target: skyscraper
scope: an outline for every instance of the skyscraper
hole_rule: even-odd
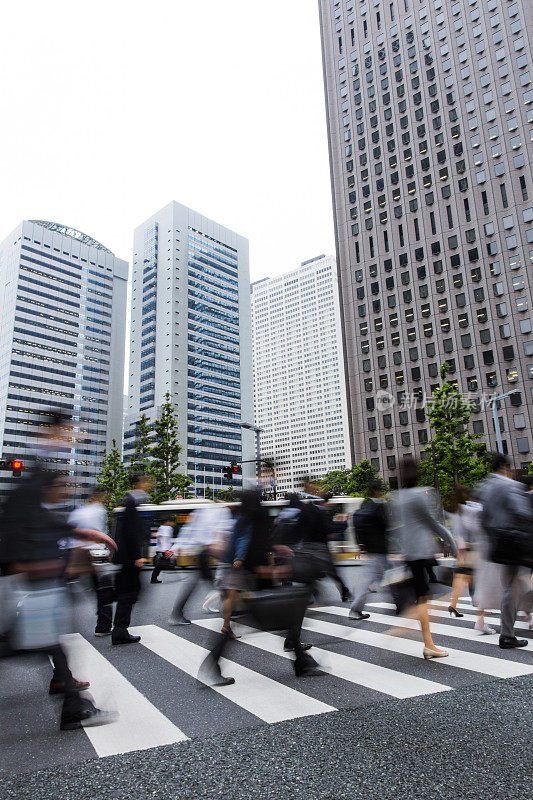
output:
[[[533,86],[531,82],[531,0],[470,0],[463,2],[404,0],[319,0],[334,209],[348,371],[348,391],[356,460],[367,455],[395,485],[399,456],[421,453],[431,436],[423,403],[417,400],[437,387],[439,367],[445,358],[461,391],[478,398],[518,390],[503,402],[499,411],[504,447],[519,467],[530,462],[533,374],[530,273],[533,259],[533,192],[530,143],[533,129]],[[496,443],[491,411],[482,400],[473,427],[495,449]]]
[[[320,256],[302,263],[299,268],[283,275],[258,281],[252,285],[252,338],[255,422],[262,430],[261,439],[263,454],[275,462],[277,487],[281,492],[301,488],[304,477],[318,478],[331,470],[340,470],[351,466],[338,288],[335,260],[331,257]]]
[[[135,438],[135,423],[143,412],[154,421],[168,391],[176,408],[182,452],[181,471],[194,478],[197,494],[203,494],[205,487],[220,489],[225,483],[221,472],[232,461],[252,456],[243,453],[241,421],[250,422],[252,410],[248,241],[232,231],[173,201],[136,228],[134,238],[131,341],[128,420],[124,448],[126,459],[132,455]]]
[[[24,461],[31,454],[47,411],[57,409],[73,416],[74,432],[72,447],[57,459],[57,469],[66,473],[78,496],[95,482],[105,450],[115,438],[120,445],[122,434],[122,415],[126,298],[128,264],[94,239],[72,228],[46,221],[23,221],[0,246],[0,279],[2,326],[0,341],[0,437],[3,459],[18,457]],[[0,473],[0,488],[12,483],[11,474]]]

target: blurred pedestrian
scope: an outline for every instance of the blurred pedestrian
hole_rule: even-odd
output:
[[[474,627],[480,634],[489,635],[496,633],[495,629],[488,625],[485,620],[485,606],[479,603],[488,587],[489,576],[487,570],[482,571],[483,567],[483,562],[487,555],[480,523],[480,519],[482,508],[481,504],[472,499],[470,491],[463,487],[458,487],[456,492],[457,505],[454,534],[458,552],[452,587],[450,603],[448,610],[451,615],[461,619],[464,615],[456,609],[459,598],[466,587],[470,589],[476,607],[477,620]],[[495,577],[499,585],[499,576]]]
[[[367,554],[366,572],[363,576],[362,582],[349,611],[349,618],[359,620],[366,619],[371,616],[363,610],[370,588],[378,585],[389,566],[388,554],[388,518],[386,504],[384,500],[385,488],[380,480],[373,480],[369,482],[367,496],[358,510],[353,513],[353,525],[357,541]]]
[[[142,519],[136,506],[147,501],[154,482],[152,476],[144,474],[134,474],[132,478],[133,489],[126,494],[121,503],[125,509],[117,518],[115,535],[117,548],[115,563],[121,566],[116,578],[115,587],[117,604],[113,621],[112,640],[113,645],[131,644],[139,642],[141,637],[131,635],[128,630],[130,624],[132,609],[138,598],[141,588],[140,572],[146,560],[143,558],[144,530]]]
[[[416,599],[415,614],[420,623],[424,643],[423,654],[426,659],[445,657],[449,655],[447,651],[436,646],[431,635],[427,603],[430,594],[429,581],[429,572],[435,563],[436,545],[436,536],[447,543],[452,553],[456,552],[455,542],[448,531],[437,519],[436,500],[430,488],[418,486],[419,475],[417,463],[412,458],[404,458],[401,469],[402,487],[393,497],[393,518],[399,526],[402,554],[412,576],[412,585]]]
[[[112,606],[114,599],[114,591],[112,571],[113,567],[109,564],[94,565],[91,556],[91,551],[95,549],[95,543],[71,540],[71,548],[70,561],[66,571],[69,576],[75,575],[78,567],[78,572],[88,574],[96,594],[97,602],[97,620],[95,630],[95,636],[99,637],[111,634],[112,618]],[[108,512],[105,504],[107,497],[104,488],[98,485],[91,490],[86,503],[75,509],[69,516],[69,523],[78,528],[89,528],[104,533],[108,532]]]
[[[170,625],[188,625],[192,622],[183,612],[191,596],[202,580],[211,585],[213,581],[213,573],[210,565],[211,549],[216,543],[221,541],[225,542],[233,527],[234,521],[231,513],[227,507],[218,502],[197,509],[190,520],[181,529],[175,543],[167,552],[167,556],[193,550],[196,551],[194,557],[196,564],[196,569],[180,583],[177,597],[175,601],[169,621]],[[213,599],[209,596],[207,600]]]
[[[154,559],[154,568],[151,575],[151,584],[162,583],[159,579],[159,575],[162,569],[166,566],[170,566],[172,556],[166,556],[171,549],[172,541],[174,531],[175,521],[173,517],[168,517],[158,529],[156,536],[157,540],[156,549],[156,553]]]
[[[492,455],[491,472],[488,477],[479,487],[479,495],[483,506],[481,522],[489,538],[491,550],[490,558],[501,566],[503,592],[501,603],[501,622],[499,642],[500,648],[505,649],[519,648],[527,646],[529,640],[517,638],[514,629],[516,619],[525,586],[524,580],[529,573],[525,563],[531,560],[533,536],[533,511],[530,498],[520,483],[512,479],[510,461],[508,457],[498,452]]]
[[[71,537],[100,543],[112,550],[116,544],[105,534],[96,530],[72,527],[55,509],[65,502],[68,491],[64,477],[51,471],[36,471],[32,477],[8,496],[2,516],[2,538],[6,545],[11,571],[23,581],[14,629],[11,634],[14,647],[23,650],[30,649],[46,653],[54,664],[54,673],[50,685],[50,694],[64,694],[61,716],[61,729],[68,730],[90,725],[102,724],[111,720],[110,715],[96,708],[90,699],[80,696],[80,690],[88,687],[89,683],[75,680],[69,669],[65,652],[60,644],[58,618],[65,617],[63,583],[65,564],[59,545],[60,540]],[[49,614],[46,597],[53,605],[55,614]]]
[[[300,522],[301,540],[307,550],[315,550],[327,565],[327,576],[335,582],[339,590],[342,602],[348,602],[351,598],[351,592],[342,579],[333,561],[329,545],[331,530],[331,518],[323,506],[329,495],[312,496],[311,493],[315,486],[306,480],[304,486],[305,493],[309,496],[309,502],[302,503]]]

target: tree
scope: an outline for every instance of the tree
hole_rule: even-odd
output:
[[[368,459],[364,459],[349,470],[335,470],[328,473],[318,482],[321,491],[336,495],[345,495],[358,496],[365,495],[367,491],[370,480],[381,480],[378,471],[373,467]]]
[[[347,469],[343,470],[334,470],[327,473],[318,481],[321,491],[337,496],[347,494],[347,487],[350,474],[350,470]]]
[[[353,467],[348,476],[347,491],[350,496],[364,496],[367,494],[369,482],[373,480],[381,480],[378,471],[373,467],[368,459],[364,459]]]
[[[228,502],[236,500],[237,496],[234,488],[231,487],[227,489],[218,490],[216,493],[216,498],[220,500],[228,501]]]
[[[154,443],[150,450],[150,460],[149,470],[155,481],[152,498],[155,503],[163,502],[173,498],[176,493],[182,493],[192,482],[191,478],[178,472],[180,461],[180,453],[182,449],[178,440],[178,427],[174,407],[170,395],[167,391],[160,418],[153,424],[154,438]]]
[[[130,464],[130,475],[147,471],[151,455],[151,440],[152,426],[147,416],[144,412],[137,421],[135,428],[135,449]]]
[[[104,489],[107,496],[107,507],[109,512],[119,505],[121,500],[128,488],[129,484],[129,478],[128,473],[123,463],[121,454],[117,447],[115,438],[113,439],[111,451],[105,453],[100,472],[98,476],[98,484]]]
[[[434,393],[428,416],[429,424],[433,431],[433,443],[425,452],[420,467],[421,484],[436,486],[435,473],[438,480],[438,486],[445,508],[452,508],[457,484],[469,488],[484,477],[488,470],[488,456],[485,444],[479,441],[481,437],[469,431],[474,411],[471,403],[464,399],[456,386],[446,379],[450,368],[445,361],[439,370],[442,384]]]

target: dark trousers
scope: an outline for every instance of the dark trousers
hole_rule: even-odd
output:
[[[117,604],[114,619],[114,629],[126,630],[130,625],[132,609],[138,598],[141,586],[140,579],[140,569],[132,565],[123,565],[116,577],[115,590]]]
[[[47,654],[52,661],[54,668],[53,676],[52,680],[56,681],[64,685],[62,710],[61,715],[63,719],[71,717],[81,711],[84,701],[78,690],[74,687],[73,682],[72,674],[68,666],[67,658],[65,652],[59,644],[48,649]]]
[[[97,605],[97,617],[96,632],[111,631],[113,610],[112,605],[115,599],[115,592],[111,575],[94,573],[92,576],[93,587],[96,593]]]
[[[301,611],[298,615],[298,618],[292,620],[292,625],[287,631],[285,643],[293,647],[295,654],[295,659],[293,663],[294,670],[297,676],[301,674],[305,669],[311,666],[316,666],[316,662],[308,653],[303,650],[301,640],[301,629],[306,610],[306,606],[302,606]],[[200,667],[199,676],[200,680],[204,680],[208,683],[216,682],[221,676],[219,661],[223,656],[231,641],[233,641],[231,631],[217,636],[217,641]],[[310,597],[311,591],[308,592]]]
[[[162,569],[169,564],[169,559],[166,558],[162,552],[157,552],[154,561],[154,567],[151,576],[151,581],[154,582],[157,580]]]
[[[198,569],[191,572],[191,575],[182,582],[186,585],[181,587],[172,610],[172,616],[178,618],[182,616],[185,605],[202,579],[212,584],[213,578],[212,571],[209,562],[209,553],[207,549],[202,549],[196,558]]]

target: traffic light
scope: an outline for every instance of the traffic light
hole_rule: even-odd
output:
[[[233,471],[231,466],[230,466],[223,468],[223,473],[224,477],[228,482],[232,482],[233,476]]]
[[[11,463],[12,475],[15,477],[19,477],[21,474],[23,467],[23,463],[22,461],[18,459],[14,459]]]
[[[223,469],[223,474],[225,478],[228,482],[232,482],[234,476],[242,473],[241,467],[237,461],[231,461],[229,466]]]

